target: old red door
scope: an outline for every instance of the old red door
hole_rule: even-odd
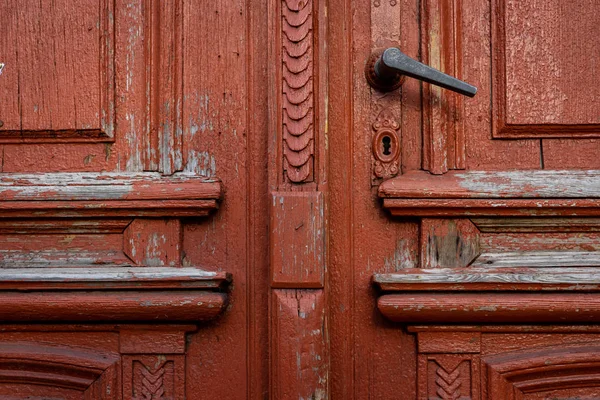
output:
[[[600,397],[599,257],[600,109],[597,76],[599,9],[597,1],[477,0],[166,0],[1,0],[0,5],[0,305],[0,398],[13,399],[591,399]],[[390,46],[479,88],[473,99],[407,77],[400,88],[386,92],[368,85],[369,61]]]
[[[331,395],[346,399],[600,399],[598,337],[598,220],[600,92],[597,76],[599,9],[598,1],[472,0],[376,1],[329,1],[329,89],[329,248]],[[386,93],[369,87],[362,70],[371,53],[398,46],[405,54],[477,86],[478,92],[472,99],[408,77],[400,89]]]

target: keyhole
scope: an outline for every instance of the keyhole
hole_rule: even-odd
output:
[[[385,136],[382,138],[383,154],[383,155],[387,155],[386,156],[391,154],[390,148],[391,146],[391,139],[389,136]]]

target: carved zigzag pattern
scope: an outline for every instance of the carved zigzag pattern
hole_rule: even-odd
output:
[[[435,381],[438,387],[436,394],[443,400],[458,400],[460,396],[460,390],[461,382],[458,378],[460,377],[460,364],[452,372],[448,372],[441,367],[436,368],[436,373],[437,377]]]
[[[282,0],[282,56],[283,80],[282,84],[283,96],[283,145],[284,169],[289,180],[296,183],[311,181],[313,173],[314,141],[313,80],[313,35],[312,0]]]
[[[136,400],[165,400],[165,384],[164,380],[165,370],[165,363],[162,363],[158,368],[153,371],[149,369],[150,368],[141,363],[139,370],[140,372],[139,378],[135,383],[135,392],[140,394],[132,399]]]

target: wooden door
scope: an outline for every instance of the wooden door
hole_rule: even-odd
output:
[[[535,399],[600,398],[596,372],[600,360],[595,348],[598,344],[598,218],[600,95],[596,76],[598,53],[598,1],[433,0],[418,1],[330,1],[329,110],[330,203],[329,248],[331,391],[334,398],[419,399]],[[478,87],[477,95],[472,99],[408,78],[399,89],[386,93],[369,87],[364,75],[370,55],[389,47],[397,47],[410,56]]]
[[[477,0],[82,0],[0,1],[0,399],[558,399],[599,397],[600,233],[600,97],[597,73],[599,16],[597,1]],[[395,46],[410,56],[478,87],[473,100],[409,78],[396,90],[384,92],[370,87],[364,75],[373,55]]]

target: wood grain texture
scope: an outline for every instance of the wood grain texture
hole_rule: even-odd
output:
[[[598,294],[528,293],[489,293],[485,295],[471,293],[449,294],[437,294],[409,293],[407,294],[392,294],[381,296],[378,301],[378,307],[384,316],[394,322],[413,323],[548,323],[559,324],[573,322],[594,322],[600,317],[600,298]]]
[[[275,289],[272,298],[273,304],[272,324],[273,333],[271,338],[273,355],[272,362],[272,380],[273,398],[283,400],[303,398],[308,399],[322,399],[327,398],[327,373],[328,369],[326,319],[324,304],[325,298],[323,290],[285,290]]]
[[[525,217],[523,218],[473,218],[471,220],[482,233],[499,233],[503,232],[520,233],[552,233],[575,232],[596,232],[600,231],[600,218],[529,218]]]
[[[322,192],[276,192],[272,194],[271,250],[272,286],[279,288],[323,288],[325,274],[324,245],[324,232],[325,224]]]
[[[7,33],[0,38],[0,51],[6,66],[0,84],[1,92],[9,94],[0,101],[0,143],[41,142],[57,142],[113,141],[115,123],[114,56],[115,36],[114,17],[114,4],[109,1],[89,2],[76,7],[65,1],[44,1],[19,5],[12,1],[6,0],[0,6],[4,11],[0,22]]]
[[[421,255],[421,268],[440,268],[465,267],[471,264],[480,254],[479,235],[479,231],[468,219],[456,220],[423,218],[421,221],[420,239]]]
[[[494,137],[520,137],[595,137],[600,133],[600,115],[598,111],[600,92],[595,82],[598,68],[591,55],[600,53],[600,46],[593,38],[599,21],[597,16],[600,11],[597,3],[591,0],[579,0],[568,4],[557,1],[528,1],[494,0],[492,13],[494,61]]]
[[[374,274],[373,281],[384,291],[476,291],[496,291],[500,290],[511,291],[598,291],[600,278],[595,267],[557,267],[555,262],[550,261],[542,267],[513,265],[502,267],[489,267],[475,266],[466,268],[428,269],[409,269],[397,274]]]
[[[3,268],[0,288],[4,290],[71,290],[132,289],[141,290],[182,289],[186,288],[195,289],[217,290],[226,286],[231,279],[231,275],[224,273],[211,272],[189,267],[183,268],[159,267],[100,267],[92,268],[68,267],[51,267],[39,268],[32,267],[28,268]]]

